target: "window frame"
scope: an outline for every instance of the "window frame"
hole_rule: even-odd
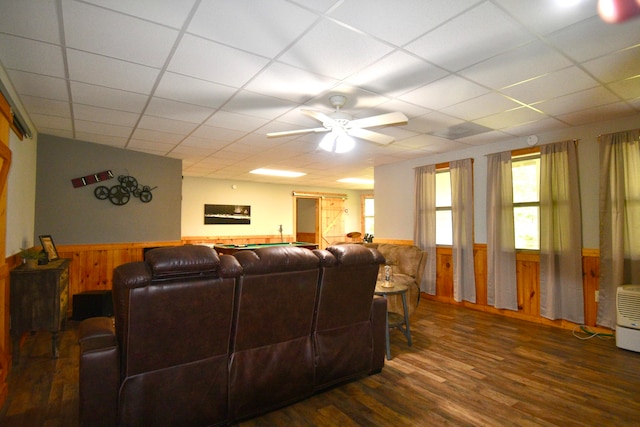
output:
[[[375,201],[374,194],[362,194],[360,198],[361,204],[360,216],[361,230],[363,237],[367,233],[366,226],[366,218],[372,218],[374,225],[374,232],[370,234],[375,235]],[[374,206],[374,215],[366,215],[366,200],[369,199],[373,200]]]
[[[452,234],[450,237],[451,242],[453,242],[453,219],[452,204],[445,206],[438,206],[436,202],[435,210],[437,217],[437,212],[449,212],[451,220]],[[450,163],[448,162],[436,164],[436,174],[449,173],[449,183],[450,181]],[[437,238],[437,231],[436,234],[436,246],[447,247],[452,247],[452,243],[448,244],[438,243]],[[449,196],[449,200],[452,200],[451,187],[450,185],[449,188],[450,192]],[[436,190],[436,201],[437,199],[437,188]],[[437,218],[436,220],[436,228],[437,226]]]
[[[515,247],[516,252],[525,253],[540,253],[540,247],[540,192],[538,191],[538,201],[536,202],[529,201],[525,202],[517,202],[513,201],[514,229],[514,245],[516,244],[515,237],[515,212],[516,208],[531,207],[537,207],[538,215],[537,221],[538,227],[538,249],[522,248]],[[531,148],[526,148],[518,150],[513,150],[511,153],[512,170],[514,162],[524,161],[534,159],[541,160],[541,153],[539,147],[533,147]],[[540,189],[540,176],[538,176],[538,190]],[[513,180],[512,176],[512,191],[514,191]]]

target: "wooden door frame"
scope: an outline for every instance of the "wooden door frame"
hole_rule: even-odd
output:
[[[321,237],[322,231],[320,225],[320,204],[321,196],[316,196],[309,194],[298,194],[294,192],[293,195],[293,238],[297,240],[297,229],[298,207],[298,199],[310,199],[315,200],[315,206],[314,233],[316,237],[317,242],[308,242],[311,243],[317,243],[321,242],[322,236]]]

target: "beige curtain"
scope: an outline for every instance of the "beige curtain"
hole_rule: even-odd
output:
[[[616,291],[618,286],[631,283],[640,284],[640,129],[626,131],[603,135],[599,139],[600,147],[600,266],[599,299],[597,318],[597,323],[603,326],[613,328],[616,322]]]
[[[427,252],[427,259],[421,282],[419,285],[421,291],[431,295],[436,295],[436,204],[435,200],[436,186],[436,181],[435,177],[436,169],[435,165],[416,168],[415,175],[416,202],[414,220],[414,240],[416,245]]]
[[[488,155],[487,186],[487,265],[487,303],[501,309],[518,310],[516,272],[516,259],[513,204],[513,189],[511,151]]]
[[[582,271],[582,250],[581,215],[576,147],[575,141],[564,141],[541,146],[540,175],[540,315],[550,319],[563,319],[578,323],[584,323],[584,301]]]
[[[453,255],[453,288],[454,300],[459,302],[464,300],[474,303],[476,302],[475,273],[473,251],[474,247],[474,235],[473,222],[474,218],[473,183],[473,167],[471,159],[465,159],[450,162],[451,191],[452,195]]]

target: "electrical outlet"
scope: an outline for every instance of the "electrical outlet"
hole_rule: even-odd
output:
[[[595,290],[595,302],[599,302],[599,290]]]

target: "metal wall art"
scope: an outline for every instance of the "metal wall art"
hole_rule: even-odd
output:
[[[126,205],[132,196],[140,199],[144,203],[149,203],[152,199],[152,195],[151,191],[157,187],[152,188],[145,185],[140,185],[136,179],[132,176],[119,175],[118,178],[119,184],[113,186],[109,188],[105,186],[98,186],[94,191],[95,197],[101,200],[108,200],[115,205]]]

